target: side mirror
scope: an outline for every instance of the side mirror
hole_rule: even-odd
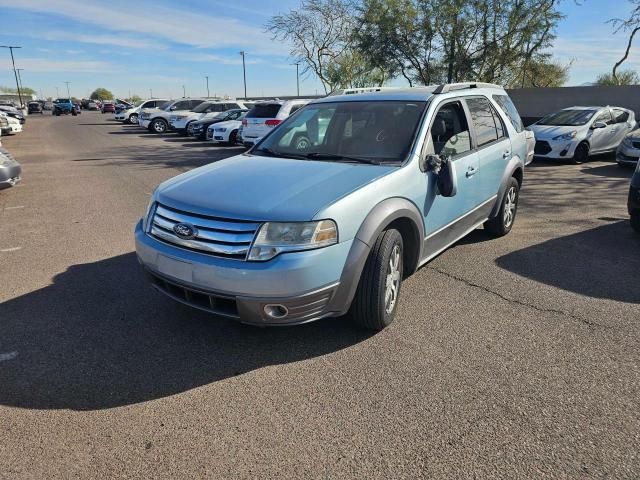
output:
[[[449,157],[431,154],[424,157],[422,168],[425,171],[432,171],[436,176],[436,184],[438,188],[438,193],[444,197],[452,197],[456,195],[457,191],[457,178],[455,164],[448,158]]]
[[[606,128],[607,126],[607,124],[599,121],[594,123],[591,128],[593,129],[597,129]]]

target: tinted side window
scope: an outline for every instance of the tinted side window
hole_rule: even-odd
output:
[[[493,95],[493,98],[499,106],[502,111],[506,114],[513,126],[516,132],[521,132],[524,130],[524,126],[520,116],[515,106],[512,101],[508,95]]]
[[[594,122],[603,122],[609,125],[613,123],[613,120],[609,111],[607,110],[606,110],[602,112],[595,118]]]
[[[188,101],[179,101],[174,104],[172,108],[174,109],[172,110],[188,110],[192,107],[190,107],[190,102]]]
[[[433,122],[430,133],[434,148],[434,153],[455,156],[471,150],[471,141],[469,128],[466,116],[461,104],[458,102],[447,104],[440,108]]]
[[[241,108],[240,107],[238,104],[234,103],[227,103],[229,104],[225,104],[226,110],[237,109]]]
[[[192,109],[203,103],[204,100],[191,100],[187,103],[189,104],[189,109]]]
[[[498,138],[498,134],[491,106],[489,102],[486,98],[478,97],[474,97],[470,98],[466,98],[466,102],[470,111],[477,139],[477,146],[480,147],[497,140]]]
[[[225,110],[223,104],[212,104],[207,110],[207,112],[221,112]]]
[[[615,123],[625,123],[628,121],[629,117],[629,113],[626,111],[618,109],[613,109],[613,114],[615,119]]]

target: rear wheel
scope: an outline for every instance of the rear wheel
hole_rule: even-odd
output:
[[[640,233],[640,213],[635,213],[630,215],[630,222],[633,229],[638,233]]]
[[[589,146],[587,143],[583,142],[576,147],[573,158],[573,164],[581,164],[587,161],[589,156]]]
[[[166,121],[161,118],[157,118],[159,119],[154,119],[151,124],[151,130],[156,133],[159,134],[165,133],[167,130],[168,125]]]
[[[513,226],[516,216],[519,197],[519,184],[515,178],[511,178],[506,190],[498,213],[495,217],[488,220],[483,224],[485,229],[492,237],[500,237],[509,233]]]
[[[395,229],[382,231],[370,252],[364,267],[350,311],[351,318],[358,324],[366,328],[377,330],[382,330],[392,322],[396,313],[403,276],[403,240],[401,234]]]

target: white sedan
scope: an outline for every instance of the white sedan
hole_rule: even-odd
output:
[[[242,121],[243,115],[240,119],[234,120],[230,120],[210,125],[207,130],[206,135],[207,140],[209,140],[215,143],[226,143],[234,145],[238,142],[238,131],[242,125]]]
[[[536,140],[535,149],[535,156],[539,158],[572,160],[575,164],[587,161],[590,155],[615,151],[626,135],[636,127],[635,115],[633,111],[619,107],[596,107],[570,107],[551,114],[528,127],[535,135]]]
[[[23,128],[22,125],[19,120],[6,114],[2,112],[0,112],[0,116],[1,116],[5,117],[8,122],[8,123],[9,134],[14,134],[22,132]]]

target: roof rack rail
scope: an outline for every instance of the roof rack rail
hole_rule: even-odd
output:
[[[363,87],[359,88],[351,88],[339,89],[335,90],[328,94],[328,96],[347,95],[351,94],[368,93],[373,93],[381,91],[394,90],[398,90],[398,87]]]
[[[495,88],[502,89],[503,87],[499,85],[495,84],[480,82],[464,82],[458,83],[444,84],[438,85],[433,92],[435,94],[442,94],[458,90],[477,88]]]

